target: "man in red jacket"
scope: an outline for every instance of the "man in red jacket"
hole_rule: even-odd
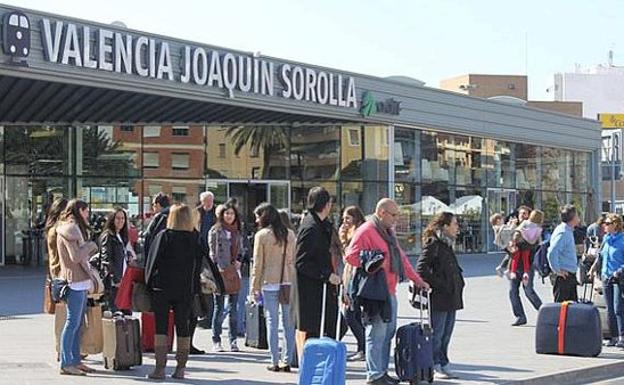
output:
[[[366,340],[367,384],[374,385],[392,385],[400,382],[387,374],[390,355],[391,342],[396,330],[397,312],[396,285],[406,279],[410,279],[418,287],[429,289],[429,285],[415,272],[404,252],[400,247],[395,235],[394,228],[400,214],[400,210],[396,202],[388,198],[383,198],[377,204],[375,213],[368,221],[357,229],[347,251],[346,261],[357,268],[360,264],[360,251],[365,250],[382,250],[384,257],[382,268],[385,273],[392,310],[390,322],[384,322],[380,315],[376,315],[370,320],[365,320]]]

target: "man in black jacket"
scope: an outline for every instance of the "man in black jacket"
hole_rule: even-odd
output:
[[[308,212],[301,223],[297,239],[296,268],[296,292],[294,304],[297,330],[306,333],[306,338],[318,337],[320,332],[322,304],[323,285],[328,283],[325,324],[325,334],[334,338],[338,313],[338,301],[336,288],[341,282],[340,276],[335,273],[330,252],[331,232],[331,224],[327,219],[331,211],[332,205],[331,198],[327,190],[322,187],[314,187],[309,192],[307,202]]]

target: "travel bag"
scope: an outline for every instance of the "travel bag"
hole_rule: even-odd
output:
[[[324,336],[327,294],[327,284],[325,283],[323,289],[320,334],[321,338],[315,338],[309,339],[305,342],[299,373],[299,385],[344,385],[346,380],[346,345],[342,342]],[[336,332],[336,336],[341,335],[341,312],[338,310],[338,318]],[[342,285],[340,288],[339,298],[342,298]]]
[[[267,331],[263,305],[250,301],[245,305],[246,317],[246,325],[245,346],[264,350],[268,349]]]
[[[102,309],[101,305],[92,303],[92,300],[88,300],[88,304],[82,321],[81,332],[81,340],[80,347],[81,355],[98,354],[102,352],[103,347],[102,324]],[[54,326],[55,332],[55,344],[56,352],[60,354],[60,344],[62,333],[67,317],[67,308],[65,302],[58,302],[56,306]]]
[[[412,293],[412,298],[420,296],[419,300],[413,299],[409,302],[418,304],[420,311],[420,317],[419,321],[402,326],[397,331],[395,342],[395,371],[400,381],[407,381],[411,384],[417,384],[421,381],[427,381],[432,384],[434,378],[433,345],[433,335],[430,305],[425,306],[425,304],[431,304],[429,290],[423,290],[419,293],[417,288],[413,288]],[[427,313],[427,318],[424,317],[424,313]]]
[[[106,318],[102,319],[103,337],[104,342],[103,349],[103,354],[104,366],[106,369],[121,370],[127,370],[134,366],[138,366],[142,364],[142,355],[139,319],[124,316],[122,312],[117,312],[110,318]]]
[[[142,352],[154,352],[155,323],[154,313],[141,313],[141,330]],[[174,312],[170,310],[169,315],[167,333],[167,341],[170,352],[173,346],[174,330]]]
[[[588,301],[585,293],[581,303],[572,302],[554,303],[545,304],[539,309],[537,321],[535,341],[536,353],[541,354],[552,354],[591,357],[596,357],[601,353],[602,345],[602,337],[601,322],[598,308],[591,303],[591,297]],[[589,292],[594,292],[592,287]]]

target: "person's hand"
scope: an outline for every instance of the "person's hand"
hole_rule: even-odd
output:
[[[335,286],[340,285],[342,281],[340,276],[336,275],[337,274],[332,273],[329,278],[329,280],[330,284],[335,285]]]
[[[340,225],[339,230],[340,233],[344,233],[346,232],[350,229],[351,225],[346,222],[344,222]]]
[[[414,281],[413,282],[414,286],[415,286],[421,289],[426,291],[430,291],[431,289],[430,285],[426,282],[423,279],[422,283],[418,283]]]
[[[557,276],[564,278],[564,279],[568,277],[568,272],[566,271],[561,270],[561,271],[557,273]]]
[[[348,295],[347,294],[343,294],[342,300],[345,306],[350,307],[351,305],[351,301]]]

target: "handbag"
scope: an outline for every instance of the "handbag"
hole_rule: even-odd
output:
[[[132,288],[132,310],[139,312],[152,312],[152,303],[151,296],[149,292],[145,283],[141,282],[134,282]]]
[[[200,282],[201,290],[202,294],[212,294],[217,292],[217,286],[215,278],[209,267],[205,267],[200,274]]]
[[[224,286],[224,294],[230,295],[237,294],[240,290],[241,285],[241,281],[239,273],[235,265],[231,264],[225,268],[221,270],[221,275],[223,280]]]
[[[51,280],[51,297],[53,301],[57,303],[61,301],[65,301],[68,294],[69,285],[67,280],[59,278],[55,278]]]
[[[52,283],[49,274],[46,278],[44,286],[44,303],[43,307],[44,313],[49,314],[55,314],[56,303],[52,299]]]
[[[285,305],[289,304],[290,300],[290,294],[291,284],[283,284],[283,279],[285,267],[285,256],[286,252],[287,240],[284,244],[281,273],[280,278],[280,285],[278,295],[278,299],[279,303]]]

